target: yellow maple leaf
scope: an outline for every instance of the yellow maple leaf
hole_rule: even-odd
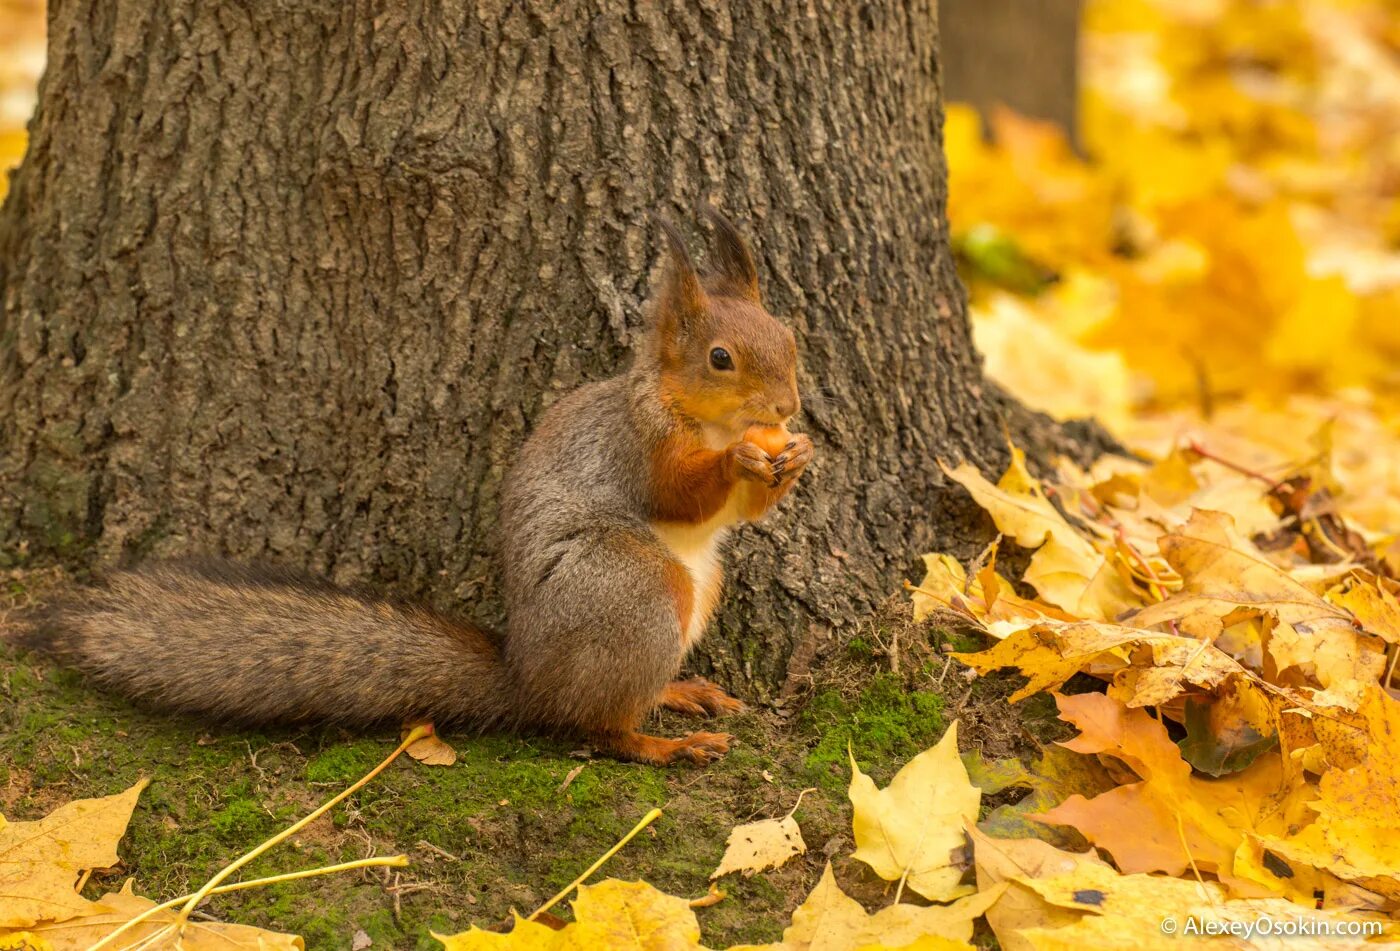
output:
[[[1016,880],[1051,905],[1077,916],[1074,922],[1066,924],[1061,914],[1050,919],[1044,926],[1023,927],[1015,933],[1036,951],[1081,951],[1085,948],[1178,949],[1184,947],[1262,947],[1261,941],[1276,941],[1278,947],[1324,949],[1373,947],[1362,937],[1352,939],[1354,926],[1375,927],[1379,933],[1390,927],[1386,921],[1351,914],[1307,909],[1283,899],[1231,899],[1218,883],[1142,874],[1122,874],[1105,865],[1086,865],[1068,874],[1050,878],[1023,877]],[[1311,941],[1307,936],[1260,934],[1263,922],[1294,922],[1305,916],[1310,923],[1347,929]],[[1210,928],[1234,930],[1208,938]],[[1255,930],[1250,941],[1241,940],[1251,924]]]
[[[1375,684],[1367,690],[1357,711],[1364,723],[1368,746],[1365,757],[1353,765],[1328,769],[1319,780],[1320,799],[1312,804],[1318,815],[1317,826],[1336,857],[1368,877],[1392,877],[1400,884],[1400,703]]]
[[[572,922],[560,930],[526,919],[513,912],[513,926],[509,932],[488,931],[475,926],[465,932],[453,935],[443,935],[433,932],[432,936],[445,946],[446,951],[547,951],[580,951],[585,948],[604,947],[602,935],[589,923]]]
[[[840,889],[828,863],[818,884],[793,914],[792,922],[777,945],[762,946],[776,951],[872,951],[877,948],[903,948],[923,939],[943,939],[913,946],[933,951],[943,951],[948,948],[968,949],[975,921],[1001,895],[1001,886],[957,900],[951,904],[922,907],[906,903],[888,905],[872,915]],[[729,951],[760,951],[753,946],[740,946]]]
[[[852,857],[867,864],[887,881],[902,881],[919,894],[932,900],[945,900],[968,893],[972,889],[959,883],[964,871],[955,864],[954,855],[965,843],[965,828],[976,821],[982,792],[971,782],[958,752],[956,720],[936,745],[910,760],[881,791],[850,756],[852,775],[849,792],[853,810],[853,827],[856,849]]]
[[[20,929],[43,921],[58,921],[99,911],[99,906],[79,896],[73,888],[81,871],[112,866],[120,860],[116,848],[128,825],[137,800],[148,781],[143,779],[122,793],[106,797],[74,801],[61,806],[39,821],[0,824],[0,928]]]
[[[1009,633],[987,650],[977,653],[956,653],[951,656],[984,673],[998,668],[1016,667],[1029,681],[1009,697],[1012,702],[1060,685],[1080,671],[1115,680],[1114,693],[1131,706],[1154,706],[1169,702],[1193,686],[1215,690],[1233,677],[1253,677],[1249,671],[1214,646],[1191,638],[1094,621],[1072,622],[1045,620]]]
[[[700,930],[698,922],[686,899],[665,894],[644,882],[625,882],[611,879],[592,886],[582,885],[572,903],[576,919],[592,926],[605,942],[599,946],[622,951],[665,951],[699,947]]]
[[[927,572],[922,582],[910,590],[915,620],[923,620],[939,608],[950,609],[984,623],[1019,620],[1050,618],[1073,620],[1073,616],[1051,605],[1021,597],[997,574],[995,545],[980,569],[970,579],[960,562],[950,556],[929,554],[923,556]],[[987,632],[1000,637],[999,628],[989,627]]]
[[[99,899],[92,914],[32,927],[31,931],[43,939],[53,951],[84,951],[122,925],[155,906],[155,902],[134,894],[132,880],[128,879],[119,892],[108,893]],[[180,937],[180,945],[188,951],[302,951],[304,944],[300,937],[243,925],[188,921]],[[150,937],[176,920],[176,910],[172,909],[155,914],[121,935],[119,947],[131,947]],[[0,948],[5,937],[0,934]],[[173,938],[168,946],[174,946]]]
[[[1242,612],[1257,612],[1276,618],[1279,623],[1268,639],[1268,649],[1279,669],[1297,668],[1327,691],[1317,700],[1353,708],[1365,685],[1376,682],[1385,664],[1379,641],[1360,632],[1348,612],[1328,602],[1230,535],[1228,515],[1198,511],[1184,528],[1159,539],[1162,554],[1182,578],[1181,590],[1166,600],[1137,612],[1129,621],[1143,628],[1176,620],[1192,634],[1213,638],[1223,630],[1227,619]]]
[[[1400,598],[1388,587],[1381,587],[1382,582],[1373,575],[1354,571],[1348,578],[1329,589],[1324,596],[1327,601],[1349,612],[1366,631],[1381,638],[1390,644],[1400,644]]]
[[[1007,839],[991,837],[975,828],[968,831],[973,841],[978,886],[981,891],[1003,883],[1006,889],[986,913],[987,922],[997,936],[1003,951],[1027,951],[1033,945],[1018,933],[1028,927],[1057,927],[1074,923],[1080,916],[1049,903],[1017,880],[1026,877],[1034,878],[1051,877],[1071,873],[1086,864],[1104,864],[1092,850],[1082,853],[1068,852],[1038,839]]]
[[[586,949],[605,948],[615,951],[699,951],[700,927],[687,899],[668,895],[643,882],[631,882],[609,879],[592,886],[581,885],[572,903],[575,920],[558,930],[516,916],[514,928],[505,934],[486,931],[476,927],[454,936],[433,935],[451,951],[488,951],[492,949],[519,949],[523,951],[582,951]]]

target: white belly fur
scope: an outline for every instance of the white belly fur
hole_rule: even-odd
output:
[[[689,571],[694,589],[693,608],[688,629],[683,633],[687,646],[693,646],[700,638],[706,627],[722,581],[721,547],[730,527],[740,521],[738,500],[742,493],[732,492],[726,506],[705,522],[697,524],[673,522],[654,522],[650,525],[657,536]]]

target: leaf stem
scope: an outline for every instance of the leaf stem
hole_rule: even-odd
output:
[[[430,724],[422,724],[413,728],[391,754],[362,778],[342,792],[303,818],[227,865],[215,875],[181,907],[175,923],[180,927],[186,922],[190,913],[209,893],[235,871],[299,831],[370,782],[393,762],[409,746],[434,732]]]
[[[374,857],[327,866],[308,869],[256,879],[221,885],[211,890],[210,895],[223,894],[258,887],[360,868],[385,866],[394,867],[404,867],[410,863],[405,854],[385,857]],[[189,893],[156,905],[144,911],[119,927],[90,947],[87,951],[96,951],[130,929],[162,911],[167,910],[189,899],[195,893]],[[133,951],[142,946],[143,942],[126,950]]]
[[[646,827],[663,814],[660,808],[653,808],[617,843],[573,881],[562,889],[544,904],[531,913],[526,920],[532,921],[560,901],[598,869]]]

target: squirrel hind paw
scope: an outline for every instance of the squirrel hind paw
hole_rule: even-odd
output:
[[[703,765],[713,762],[728,752],[732,737],[728,734],[697,732],[676,740],[656,737],[633,731],[629,732],[593,736],[593,743],[602,752],[621,759],[665,767],[681,761]]]

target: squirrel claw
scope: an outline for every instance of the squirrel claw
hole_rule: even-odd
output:
[[[766,452],[754,443],[743,441],[731,445],[728,451],[739,476],[766,483],[772,479],[772,463]]]
[[[728,734],[700,732],[696,732],[677,741],[678,745],[672,761],[684,759],[703,766],[717,760],[728,752],[732,736]]]

